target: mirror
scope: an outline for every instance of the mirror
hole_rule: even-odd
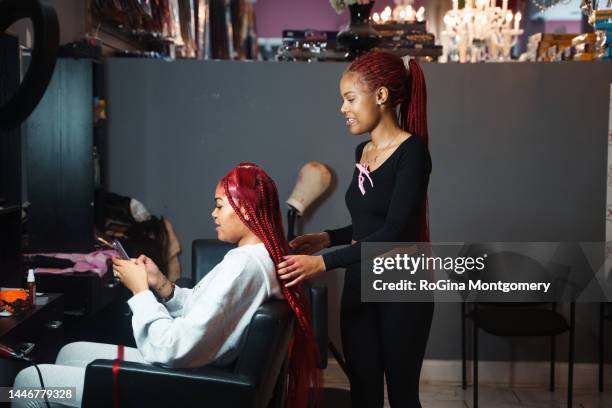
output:
[[[5,0],[0,5],[0,33],[4,33],[6,29],[23,19],[30,19],[34,34],[32,56],[30,65],[19,87],[11,97],[0,106],[0,129],[9,130],[18,126],[27,118],[37,105],[44,93],[51,78],[55,65],[59,42],[59,24],[55,9],[47,3],[36,0]]]

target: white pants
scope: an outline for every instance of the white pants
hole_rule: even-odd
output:
[[[55,365],[47,364],[38,365],[44,382],[45,389],[53,387],[76,387],[76,398],[69,401],[56,400],[51,398],[47,399],[52,407],[80,407],[84,388],[85,367],[91,362],[97,359],[117,359],[117,346],[108,344],[85,342],[76,342],[65,345],[58,354]],[[41,388],[40,380],[35,367],[31,366],[20,371],[15,380],[13,389],[26,388]],[[143,363],[147,364],[140,353],[136,348],[124,347],[124,360]],[[17,400],[12,403],[11,407],[46,407],[44,400]]]

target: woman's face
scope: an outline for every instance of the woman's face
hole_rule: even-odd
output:
[[[340,82],[340,91],[343,102],[340,110],[346,119],[346,124],[352,134],[361,134],[372,131],[381,119],[381,109],[378,103],[379,101],[375,92],[368,89],[364,83],[360,81],[359,73],[349,72],[343,75]]]
[[[216,225],[217,238],[223,242],[237,243],[248,234],[250,230],[248,228],[240,219],[230,204],[225,194],[225,192],[220,182],[215,189],[215,208],[211,214]]]

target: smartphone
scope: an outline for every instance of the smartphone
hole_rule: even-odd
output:
[[[130,260],[129,256],[122,245],[119,240],[115,239],[112,242],[112,247],[118,252],[120,256],[119,257],[124,260]]]

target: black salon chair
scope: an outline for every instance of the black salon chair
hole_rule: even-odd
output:
[[[475,302],[462,304],[462,379],[463,389],[467,388],[466,371],[466,343],[465,320],[471,320],[473,329],[473,407],[478,408],[478,351],[479,329],[494,336],[511,337],[548,337],[550,341],[550,392],[555,390],[555,337],[567,331],[569,336],[568,377],[567,406],[572,408],[575,316],[575,302],[570,303],[570,321],[557,311],[557,305],[554,301],[548,302],[535,298],[517,302],[497,302],[493,294],[477,298]],[[506,281],[511,277],[519,281],[524,277],[523,281],[533,281],[553,282],[553,286],[568,284],[558,276],[563,276],[566,270],[562,265],[549,264],[546,268],[528,256],[511,252],[488,253],[486,268],[478,277],[487,282]],[[551,300],[556,297],[551,294]]]
[[[288,343],[293,329],[294,315],[285,300],[269,300],[256,311],[247,330],[246,336],[237,361],[229,367],[217,367],[209,366],[192,369],[173,369],[124,361],[119,363],[119,404],[123,407],[158,406],[186,406],[279,408],[284,407],[286,371],[286,358]],[[95,360],[87,366],[82,407],[113,407],[113,377],[112,372],[113,360]],[[194,243],[193,271],[195,277],[201,278],[220,261],[231,246],[215,240],[199,240]],[[179,286],[190,287],[193,283],[184,279],[176,282]]]
[[[209,366],[191,369],[172,369],[159,366],[123,361],[119,363],[119,406],[126,407],[158,406],[177,407],[192,406],[225,407],[282,408],[284,398],[285,360],[289,338],[293,328],[293,314],[286,302],[282,300],[272,300],[263,304],[254,315],[248,328],[245,341],[237,361],[229,367],[215,367]],[[86,367],[83,407],[113,407],[113,360],[95,360]]]
[[[221,261],[227,252],[231,249],[235,247],[235,245],[223,242],[216,239],[199,239],[193,241],[192,248],[192,274],[191,279],[187,278],[182,278],[177,280],[176,284],[182,287],[190,287],[197,282],[217,264]],[[320,353],[320,360],[317,367],[323,369],[327,367],[328,329],[327,287],[307,284],[303,286],[312,306],[313,331]]]

